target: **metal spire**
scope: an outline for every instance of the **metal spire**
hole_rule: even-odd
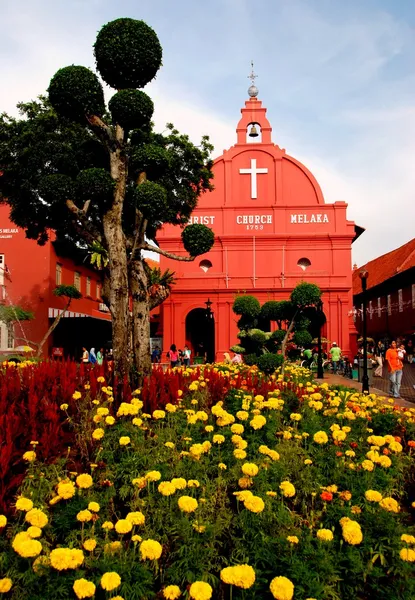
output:
[[[258,76],[254,73],[254,64],[252,60],[251,61],[251,72],[248,76],[252,83],[248,90],[248,93],[251,98],[253,98],[257,96],[259,92],[257,87],[255,85],[255,80]]]

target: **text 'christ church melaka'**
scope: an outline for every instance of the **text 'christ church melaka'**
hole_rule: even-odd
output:
[[[203,195],[189,222],[205,224],[215,232],[215,242],[211,251],[192,262],[178,263],[161,256],[160,266],[162,270],[168,268],[176,272],[177,280],[170,297],[161,307],[160,332],[163,338],[163,351],[167,351],[172,343],[182,348],[186,344],[194,350],[202,346],[210,360],[222,360],[224,352],[237,342],[237,318],[231,309],[235,296],[243,293],[255,295],[260,302],[287,299],[295,286],[301,281],[314,282],[321,288],[326,322],[322,335],[339,344],[346,354],[350,348],[350,337],[353,333],[348,314],[352,307],[351,244],[361,231],[346,215],[347,204],[342,200],[326,204],[320,186],[309,170],[272,141],[270,124],[255,85],[251,85],[236,131],[236,144],[214,160],[214,190]],[[167,251],[185,255],[178,226],[164,226],[158,237],[160,246]],[[212,318],[206,318],[206,301],[212,301]]]

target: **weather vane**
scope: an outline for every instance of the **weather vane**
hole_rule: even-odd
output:
[[[251,72],[249,76],[248,74],[248,78],[252,80],[251,81],[252,85],[255,85],[255,80],[258,76],[254,73],[254,64],[252,60],[251,61]]]
[[[251,84],[248,90],[248,95],[252,98],[256,98],[258,95],[258,89],[255,85],[255,80],[257,76],[254,72],[254,65],[252,59],[251,61],[251,72],[249,76],[247,77],[251,80]]]

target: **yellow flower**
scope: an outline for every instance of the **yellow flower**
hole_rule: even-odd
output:
[[[119,445],[121,446],[125,446],[131,443],[129,442],[131,441],[129,436],[121,436],[119,439]]]
[[[81,393],[78,391],[77,391],[73,393],[72,398],[75,400],[77,400],[81,398]]]
[[[287,536],[287,541],[292,544],[298,544],[299,542],[299,538],[296,536]]]
[[[104,554],[113,554],[121,550],[122,549],[122,545],[120,541],[116,541],[104,544]]]
[[[46,526],[48,522],[48,516],[44,512],[39,509],[34,508],[26,513],[25,520],[32,525],[37,527],[42,528]]]
[[[236,413],[236,417],[240,420],[245,421],[249,418],[249,414],[247,411],[241,410]]]
[[[379,502],[379,506],[384,509],[390,512],[394,512],[397,513],[401,510],[400,509],[398,502],[394,499],[390,497],[385,497]]]
[[[195,487],[200,487],[200,484],[198,480],[188,480],[187,482],[187,486],[190,488]]]
[[[392,462],[389,456],[383,455],[382,454],[378,460],[378,464],[383,467],[385,468],[389,468],[392,464]]]
[[[313,437],[314,442],[321,445],[324,444],[325,444],[328,442],[328,438],[327,433],[323,431],[318,431],[320,432],[315,433]]]
[[[255,415],[253,419],[250,422],[251,427],[256,430],[261,429],[266,423],[266,418],[262,415]]]
[[[294,592],[294,586],[292,582],[288,578],[281,576],[273,578],[270,584],[270,590],[273,596],[277,600],[292,600]]]
[[[139,526],[144,525],[145,521],[145,517],[143,513],[139,511],[138,511],[127,513],[126,520],[130,522],[135,526]]]
[[[163,549],[161,544],[154,540],[150,539],[142,541],[139,547],[141,558],[143,560],[149,559],[150,560],[157,560],[160,558]]]
[[[407,548],[403,548],[400,552],[400,558],[405,561],[408,562],[415,562],[415,550]]]
[[[294,485],[291,483],[287,481],[283,481],[280,485],[279,487],[281,490],[284,497],[291,497],[295,496],[296,491]]]
[[[161,479],[161,475],[159,471],[150,471],[145,475],[145,479],[148,481],[152,482],[157,481]]]
[[[304,465],[309,465],[313,464],[313,461],[310,459],[305,459],[304,461]]]
[[[62,548],[58,548],[51,551],[50,556],[50,563],[52,567],[59,571],[64,570],[71,569],[75,569],[82,565],[84,559],[84,555],[82,551],[78,549]]]
[[[132,522],[126,519],[121,519],[116,522],[115,526],[115,530],[120,534],[125,534],[131,531],[133,526]]]
[[[93,480],[90,474],[82,474],[77,476],[76,480],[76,484],[77,484],[79,488],[85,489],[90,488],[93,484]]]
[[[255,573],[254,569],[250,566],[246,564],[228,567],[221,570],[220,575],[221,580],[225,583],[244,589],[249,589],[254,584],[255,580]]]
[[[204,533],[206,529],[206,526],[199,524],[199,522],[198,521],[194,521],[192,524],[192,527],[199,533]]]
[[[245,459],[247,455],[246,451],[241,449],[235,449],[233,453],[236,459]]]
[[[252,463],[244,463],[242,466],[242,472],[246,475],[252,477],[252,476],[256,476],[259,470],[258,466],[256,464]]]
[[[217,434],[215,435],[214,435],[212,439],[213,443],[217,444],[221,444],[225,442],[225,438],[223,435]]]
[[[178,500],[178,505],[179,509],[183,512],[189,513],[193,512],[198,508],[198,504],[197,500],[189,496],[181,496]]]
[[[83,544],[83,547],[88,551],[93,551],[95,548],[97,544],[96,540],[91,538],[90,539],[86,539]]]
[[[277,495],[278,494],[274,491],[267,491],[266,494],[267,495],[271,497],[276,497]]]
[[[88,510],[98,513],[100,509],[100,505],[96,502],[93,501],[88,504]]]
[[[166,411],[170,413],[176,412],[177,408],[178,407],[170,403],[167,403],[165,407]]]
[[[205,427],[205,431],[209,433],[214,431],[214,427],[211,425],[209,425]]]
[[[135,426],[139,427],[143,424],[143,420],[140,418],[136,417],[132,420],[132,424]]]
[[[372,502],[380,502],[382,499],[382,495],[380,492],[373,490],[367,490],[365,493],[365,497],[367,501]]]
[[[364,460],[361,464],[363,469],[367,471],[371,472],[373,471],[375,466],[373,462],[370,460]]]
[[[82,510],[78,512],[77,517],[76,517],[78,521],[83,522],[88,522],[92,520],[92,513],[88,510]]]
[[[300,421],[302,419],[302,415],[298,413],[294,413],[290,414],[290,419],[294,421]]]
[[[166,586],[163,590],[163,597],[167,600],[175,600],[180,597],[181,593],[181,591],[179,587],[175,585],[168,585],[170,586]]]
[[[257,496],[251,495],[244,501],[244,504],[245,508],[251,512],[255,513],[259,513],[263,511],[265,507],[265,505],[262,499],[263,498],[261,498]]]
[[[23,460],[28,461],[26,462],[31,462],[35,461],[36,457],[36,453],[33,451],[28,451],[23,454]]]
[[[154,419],[159,420],[165,418],[166,414],[165,411],[161,410],[155,410],[152,415]]]
[[[407,534],[402,534],[400,539],[404,542],[411,545],[415,545],[415,536]]]
[[[99,440],[103,438],[105,433],[103,429],[102,428],[98,428],[94,430],[92,434],[92,438],[96,440]]]
[[[114,572],[107,572],[103,574],[100,583],[102,588],[107,591],[111,591],[117,588],[121,585],[121,578],[118,573]]]
[[[97,379],[97,382],[100,383],[105,383],[105,378],[103,376],[99,376]]]
[[[142,541],[142,537],[136,534],[132,536],[131,540],[135,543],[141,542]]]
[[[33,502],[29,499],[23,497],[19,497],[16,502],[16,510],[27,511],[25,512],[30,511],[33,507]]]
[[[24,558],[32,558],[38,556],[42,550],[42,546],[40,542],[31,538],[27,532],[22,532],[16,535],[12,543],[12,547],[18,554]]]
[[[111,426],[112,425],[115,423],[115,418],[112,416],[108,416],[105,418],[105,422],[106,424]]]
[[[174,449],[175,448],[175,444],[172,442],[167,442],[163,445],[166,445],[164,446],[170,449]]]
[[[6,526],[7,522],[7,518],[6,516],[1,514],[0,517],[0,528],[2,528]]]
[[[332,438],[336,441],[343,441],[346,439],[347,435],[345,431],[341,430],[337,430],[332,432]]]
[[[5,578],[0,579],[0,593],[5,593],[9,592],[11,588],[13,583],[11,579],[7,577]]]
[[[234,434],[241,435],[244,431],[244,426],[240,424],[233,424],[231,427],[231,432]]]
[[[94,583],[83,578],[75,580],[73,585],[73,589],[77,598],[81,599],[93,597],[96,591],[96,587]]]
[[[360,525],[355,521],[351,520],[347,518],[343,518],[340,522],[342,527],[343,538],[347,542],[352,545],[356,545],[360,544],[363,539],[363,536]]]
[[[222,470],[226,470],[227,469],[227,465],[223,463],[219,463],[218,466],[218,468]]]
[[[194,600],[210,600],[212,596],[213,591],[211,586],[207,583],[200,581],[196,581],[190,586],[189,593],[190,598]]]
[[[172,495],[176,492],[176,488],[173,484],[173,483],[167,481],[165,482],[161,482],[158,487],[158,491],[164,496],[168,496]]]
[[[326,541],[324,542],[332,541],[333,539],[333,534],[331,530],[327,529],[321,529],[317,531],[317,538],[321,541]]]
[[[40,527],[34,526],[30,526],[27,530],[27,532],[32,539],[39,538],[42,534],[42,530]]]
[[[106,530],[112,530],[114,527],[113,523],[109,521],[105,521],[102,525],[102,528]]]
[[[399,442],[395,441],[394,441],[389,444],[389,449],[394,452],[399,453],[401,453],[403,449],[402,445]]]
[[[187,483],[185,479],[183,478],[173,478],[171,481],[171,483],[175,486],[176,490],[179,490],[184,489],[187,487]]]
[[[57,487],[57,492],[59,497],[64,499],[68,499],[72,498],[75,494],[75,486],[73,482],[69,480],[64,480],[60,482],[59,483]]]
[[[109,413],[109,409],[105,407],[101,407],[97,409],[97,414],[101,416],[107,416]]]

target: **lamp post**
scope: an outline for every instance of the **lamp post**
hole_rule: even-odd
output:
[[[318,347],[317,370],[317,378],[321,379],[324,378],[323,368],[322,353],[321,330],[322,326],[323,314],[323,303],[321,299],[317,302],[318,320]]]
[[[205,302],[206,306],[206,317],[208,318],[212,318],[213,316],[212,310],[211,309],[212,303],[208,297],[208,300]]]
[[[362,393],[369,392],[369,382],[367,366],[367,302],[366,295],[367,285],[368,271],[363,270],[359,272],[359,276],[361,280],[362,286],[363,313],[362,316],[363,350],[363,366],[362,389]]]

